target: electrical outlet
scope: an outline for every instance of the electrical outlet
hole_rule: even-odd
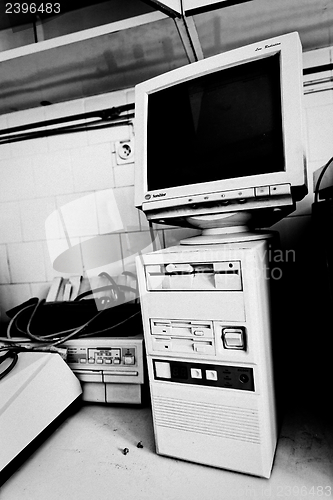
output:
[[[130,140],[126,141],[120,141],[115,143],[116,157],[116,163],[119,165],[130,163],[134,162],[134,142],[133,140]]]

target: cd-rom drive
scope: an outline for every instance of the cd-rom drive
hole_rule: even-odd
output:
[[[159,454],[266,477],[270,477],[277,437],[271,341],[270,308],[267,240],[263,240],[242,243],[173,247],[137,257],[137,265],[154,425],[156,448]]]
[[[147,265],[145,270],[147,281],[147,288],[150,290],[213,290],[242,290],[240,266],[240,261],[223,261],[221,262],[180,262],[161,264]]]

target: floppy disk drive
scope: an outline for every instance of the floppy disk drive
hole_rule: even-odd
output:
[[[217,356],[222,355],[225,350],[246,350],[246,330],[245,326],[226,325],[224,322],[218,321],[180,320],[150,319],[151,343],[151,351],[157,353],[166,352],[192,355],[195,356],[206,355]]]

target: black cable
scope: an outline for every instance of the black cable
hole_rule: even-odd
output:
[[[39,344],[30,345],[26,347],[19,345],[23,342],[21,339],[16,341],[14,338],[10,337],[7,341],[11,343],[4,347],[0,348],[0,351],[5,350],[14,349],[24,351],[34,351],[39,350],[41,346],[47,347],[51,347],[59,345],[76,336],[80,338],[89,336],[90,337],[99,335],[117,328],[133,318],[139,315],[141,311],[138,311],[131,315],[120,321],[114,325],[93,332],[83,333],[97,318],[100,314],[104,312],[105,311],[99,311],[96,315],[84,324],[72,331],[71,333],[64,337],[60,337],[62,332],[58,332],[52,335],[54,339],[47,342],[45,340],[48,336],[39,337],[34,335],[30,337]],[[26,335],[29,336],[30,332],[26,332]]]
[[[7,358],[12,358],[12,362],[11,363],[4,371],[0,372],[0,380],[10,373],[10,372],[15,366],[18,360],[18,355],[16,351],[17,350],[10,350],[12,349],[8,350],[7,351],[4,355],[0,356],[0,366]]]
[[[105,312],[105,310],[98,311],[95,315],[79,327],[42,336],[33,334],[31,331],[31,324],[33,319],[36,314],[38,309],[45,302],[42,299],[34,308],[28,322],[27,327],[23,334],[31,340],[41,343],[45,346],[56,346],[74,337],[96,336],[119,327],[120,326],[141,313],[138,311],[115,324],[102,329],[97,330],[93,332],[85,333],[84,332],[95,320]],[[10,324],[11,328],[8,328],[7,333],[8,342],[11,342],[11,345],[20,344],[25,341],[19,340],[15,340],[11,335],[11,330],[19,313],[11,320]],[[37,346],[25,348],[21,346],[22,350],[36,350]],[[25,311],[28,308],[24,308]],[[22,330],[20,330],[21,334]]]
[[[132,272],[128,271],[126,271],[122,272],[122,275],[127,276],[128,276],[134,279],[135,281],[136,286],[135,289],[129,290],[127,291],[134,291],[134,292],[136,296],[135,300],[137,304],[138,303],[139,297],[139,287],[137,275]],[[127,286],[125,290],[125,291],[127,290]],[[131,288],[130,286],[129,288]]]
[[[47,341],[47,339],[50,339],[56,337],[56,339],[58,339],[60,334],[61,335],[71,335],[78,328],[73,328],[59,332],[57,332],[50,334],[42,336],[38,336],[34,335],[31,331],[31,325],[34,318],[39,308],[46,302],[44,298],[38,302],[31,315],[28,321],[26,329],[26,333],[29,338],[33,340],[40,341]]]
[[[28,310],[36,307],[36,303],[27,306],[23,308],[18,310],[15,315],[11,318],[7,328],[7,338],[11,339],[12,337],[12,330],[15,326],[16,331],[20,333],[25,336],[26,333],[25,330],[20,329],[20,328],[17,324],[17,320],[18,316],[22,313],[27,312]]]
[[[323,178],[328,168],[332,162],[333,160],[333,156],[332,156],[329,161],[325,164],[319,176],[314,189],[314,202],[316,203],[318,202],[319,192],[320,185]]]
[[[99,335],[119,327],[120,326],[124,324],[133,318],[139,315],[140,313],[140,311],[138,311],[136,312],[130,316],[126,317],[125,319],[120,321],[116,324],[103,329],[95,332],[93,334],[95,336]],[[92,336],[92,334],[91,332],[84,334],[80,334],[79,337],[83,337]]]
[[[108,285],[104,285],[93,290],[88,290],[84,292],[83,292],[76,297],[73,302],[77,302],[82,300],[84,298],[99,292],[112,290],[115,291],[115,290],[112,286]],[[116,292],[117,296],[115,297],[116,303],[120,302],[121,303],[125,302],[125,297],[123,292],[128,291],[128,292],[132,292],[136,294],[138,293],[138,290],[126,285],[117,285],[117,287],[118,291]],[[104,296],[106,297],[102,297],[105,299],[109,298],[108,296]],[[96,297],[95,300],[97,300]],[[101,300],[101,298],[98,299]]]
[[[0,347],[0,351],[36,351],[54,347],[65,342],[74,337],[82,337],[99,335],[117,328],[138,315],[140,310],[111,326],[94,331],[85,332],[98,318],[110,308],[100,310],[84,323],[80,326],[44,335],[36,335],[32,333],[32,323],[37,314],[39,309],[44,305],[46,299],[42,299],[32,304],[30,303],[24,307],[17,310],[16,314],[10,320],[7,330],[7,345],[4,347]],[[77,301],[88,295],[96,292],[113,290],[115,294],[114,300],[116,305],[120,306],[119,301],[125,298],[124,291],[129,291],[137,294],[138,290],[138,283],[136,289],[125,285],[118,285],[112,277],[107,272],[103,272],[98,276],[107,278],[110,284],[99,288],[82,293],[75,300]],[[29,314],[25,330],[19,326],[18,321],[19,316]],[[15,339],[12,335],[14,328],[16,332],[29,339]],[[137,279],[136,275],[127,271],[122,273]],[[22,345],[26,342],[30,343],[26,346]],[[104,300],[110,300],[105,295]]]
[[[120,288],[120,287],[112,277],[106,272],[101,272],[99,275],[99,277],[103,277],[109,280],[115,292],[116,296],[116,301],[119,302],[120,300],[124,301],[125,299],[125,297]]]
[[[66,334],[71,333],[75,328],[43,336],[36,336],[30,333],[31,322],[37,311],[45,302],[45,299],[42,299],[35,304],[27,306],[17,312],[11,319],[8,325],[7,330],[7,338],[14,341],[12,335],[12,331],[15,326],[15,330],[24,336],[28,336],[30,340],[35,340],[39,342],[43,340],[48,339],[55,336],[59,336],[59,333],[63,335]],[[18,324],[17,320],[19,316],[23,313],[28,311],[29,309],[33,309],[30,314],[26,330],[22,330]]]
[[[122,274],[122,275],[131,277],[136,280],[136,284],[137,282],[137,278],[136,274],[132,273],[134,272],[127,271],[123,271]]]
[[[92,290],[88,290],[79,294],[74,300],[74,302],[77,302],[82,300],[83,298],[96,293],[104,291],[114,290],[115,289],[111,286],[109,285],[105,285]]]

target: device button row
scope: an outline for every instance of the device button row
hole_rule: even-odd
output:
[[[215,370],[205,370],[205,375],[207,380],[216,381],[218,380],[217,371]],[[196,379],[202,379],[202,370],[197,368],[191,368],[190,373],[191,371],[191,378]]]
[[[254,189],[252,188],[244,188],[246,189],[238,190],[227,191],[223,193],[219,196],[219,197],[225,200],[235,199],[239,199],[252,198],[254,195]]]
[[[95,358],[91,357],[88,359],[88,363],[91,364],[98,363],[96,364],[101,364],[105,363],[106,364],[112,364],[112,360],[114,363],[115,364],[120,364],[121,362],[120,358],[116,358],[113,360],[110,358],[97,358],[95,361]],[[130,360],[129,359],[127,363],[125,358],[125,364],[135,364],[134,359],[134,355],[133,357],[133,361]],[[87,359],[85,358],[80,358],[80,363],[83,364],[87,363]]]

